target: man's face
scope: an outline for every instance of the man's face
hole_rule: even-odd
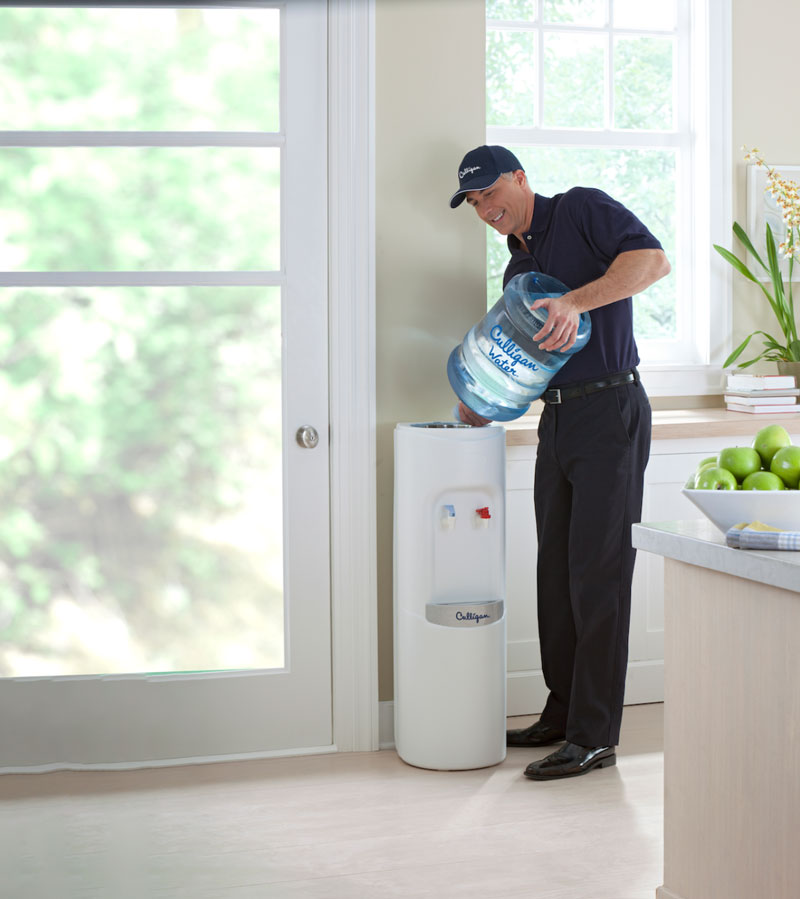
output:
[[[478,215],[485,223],[504,235],[520,232],[529,226],[525,173],[521,170],[516,170],[511,180],[502,176],[493,184],[483,190],[470,191],[466,193],[466,202],[475,209]]]

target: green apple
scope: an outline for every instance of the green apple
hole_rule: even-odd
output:
[[[737,481],[733,474],[729,471],[720,467],[705,468],[696,478],[696,489],[733,490],[737,488]]]
[[[690,474],[685,484],[685,489],[695,489],[697,479],[702,471],[708,468],[716,466],[716,457],[711,457],[711,462],[707,459],[698,464],[698,465],[694,472]]]
[[[781,478],[777,475],[767,471],[755,471],[745,478],[741,486],[745,490],[784,490],[785,486]]]
[[[718,463],[719,467],[730,471],[740,484],[749,475],[761,469],[761,458],[758,452],[751,447],[729,447],[721,450]]]
[[[697,470],[711,464],[716,466],[718,462],[718,456],[714,455],[705,458],[698,463]]]
[[[769,471],[771,461],[777,450],[791,444],[791,438],[783,425],[771,424],[760,429],[755,435],[752,446],[758,453],[761,458],[763,468]]]
[[[787,488],[797,488],[800,481],[800,446],[795,446],[790,444],[777,450],[773,456],[770,465],[770,471],[780,477]]]
[[[700,464],[695,471],[695,475],[698,475],[702,471],[708,468],[713,467],[719,466],[715,457],[713,461],[706,461]]]

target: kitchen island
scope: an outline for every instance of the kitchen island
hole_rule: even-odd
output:
[[[665,797],[664,850],[664,883],[656,890],[657,899],[796,899],[800,894],[800,552],[762,552],[727,548],[722,533],[706,520],[641,523],[633,527],[633,544],[641,551],[664,556]]]

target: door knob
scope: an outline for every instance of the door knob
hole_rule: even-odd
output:
[[[312,449],[316,447],[319,441],[319,435],[317,431],[313,426],[306,425],[300,427],[296,433],[296,439],[298,444],[303,448]]]

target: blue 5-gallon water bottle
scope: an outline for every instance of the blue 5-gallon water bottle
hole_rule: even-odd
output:
[[[570,357],[585,346],[591,334],[591,321],[588,313],[582,313],[575,343],[566,351],[544,351],[532,338],[541,328],[547,317],[547,308],[531,309],[532,304],[541,297],[559,297],[570,290],[554,277],[535,272],[529,272],[514,276],[508,283],[502,296],[481,321],[474,326],[450,355],[447,368],[450,384],[461,401],[479,415],[495,421],[509,421],[521,416],[546,389],[551,379]]]

